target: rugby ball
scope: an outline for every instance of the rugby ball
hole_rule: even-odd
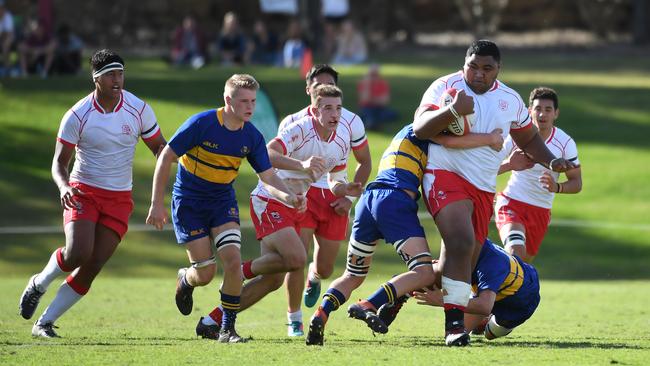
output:
[[[467,115],[461,116],[448,125],[447,130],[451,133],[455,135],[461,136],[465,135],[469,133],[471,128],[474,124],[474,114]],[[441,107],[449,105],[453,102],[457,92],[457,89],[453,88],[449,88],[442,94],[441,99]]]

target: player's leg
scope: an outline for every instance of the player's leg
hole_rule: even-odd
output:
[[[524,225],[516,222],[512,222],[499,226],[499,234],[504,245],[505,250],[510,254],[515,255],[521,258],[528,263],[528,256],[526,250],[526,229]]]
[[[304,274],[304,266],[298,269],[287,273],[285,279],[286,290],[288,302],[288,309],[287,313],[288,327],[287,332],[288,336],[303,336],[304,334],[302,318],[301,304],[303,300],[303,291],[305,287]],[[305,253],[309,252],[314,232],[314,229],[302,227],[300,230],[300,237],[305,249]]]

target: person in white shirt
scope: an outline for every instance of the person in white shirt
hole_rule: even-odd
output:
[[[531,92],[529,100],[529,110],[532,120],[549,150],[556,156],[572,161],[577,167],[565,173],[567,180],[559,182],[559,173],[550,170],[539,164],[534,164],[518,149],[511,138],[506,139],[504,150],[510,157],[501,164],[499,174],[509,171],[513,171],[504,190],[497,195],[495,210],[497,227],[505,248],[510,254],[518,256],[526,262],[531,263],[537,254],[551,219],[551,208],[556,193],[571,194],[579,193],[582,188],[581,170],[579,164],[577,148],[574,140],[562,130],[555,126],[560,111],[557,93],[552,88],[538,87]],[[517,169],[517,162],[522,160],[531,162],[526,169]]]
[[[71,272],[59,289],[54,299],[32,327],[32,336],[49,338],[58,337],[53,328],[56,321],[89,291],[92,282],[115,251],[128,229],[128,220],[133,210],[133,201],[131,197],[133,159],[137,143],[141,138],[156,157],[166,144],[153,111],[149,105],[124,89],[124,60],[111,50],[104,49],[96,52],[90,60],[95,91],[75,104],[63,117],[58,134],[52,166],[52,176],[60,191],[60,202],[64,210],[63,215],[66,241],[65,246],[55,250],[43,270],[31,277],[20,299],[20,312],[23,318],[29,319],[33,316],[40,299],[51,283],[60,275]],[[68,168],[74,154],[75,160],[71,173]]]
[[[493,210],[492,205],[496,184],[496,177],[502,158],[501,154],[488,146],[464,149],[452,149],[436,144],[430,144],[426,173],[423,180],[423,186],[429,210],[433,217],[443,240],[441,248],[442,278],[442,287],[446,294],[444,298],[445,320],[445,343],[450,346],[467,346],[470,339],[463,322],[464,313],[471,294],[471,272],[487,234],[487,228]],[[440,133],[436,123],[430,124],[431,120],[449,123],[461,116],[473,114],[475,122],[470,131],[474,133],[489,133],[499,128],[505,136],[510,134],[515,142],[535,160],[557,172],[567,171],[576,165],[563,158],[556,158],[548,149],[530,120],[525,104],[517,93],[497,79],[500,68],[500,52],[497,45],[487,40],[479,40],[472,43],[467,50],[463,70],[440,78],[433,82],[424,94],[414,122],[414,132],[417,138],[431,139]],[[456,88],[458,92],[451,103],[445,106],[440,97],[450,88]]]

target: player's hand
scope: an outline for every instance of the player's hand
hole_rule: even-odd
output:
[[[497,152],[501,151],[503,147],[504,140],[502,135],[503,131],[503,130],[499,128],[495,128],[489,135],[490,135],[490,139],[491,141],[489,145],[490,148]]]
[[[555,172],[565,172],[572,169],[576,168],[577,166],[572,162],[563,158],[556,158],[551,161],[549,165],[550,170],[554,171]]]
[[[298,211],[298,213],[302,213],[306,211],[307,209],[307,202],[306,197],[302,194],[291,194],[288,198],[287,203],[288,203]]]
[[[357,197],[360,196],[363,190],[363,186],[361,183],[357,182],[350,182],[345,184],[345,196],[353,196]]]
[[[162,230],[165,224],[168,223],[168,216],[167,211],[163,205],[157,205],[151,204],[146,220],[146,224],[153,225],[157,230]]]
[[[417,304],[421,305],[425,305],[436,306],[440,307],[444,306],[443,295],[442,291],[436,286],[434,284],[431,289],[429,288],[424,288],[420,291],[414,291],[413,295],[415,299],[418,299]]]
[[[308,159],[302,162],[303,170],[307,172],[312,180],[317,181],[325,172],[325,160],[322,158],[317,156],[313,156]]]
[[[341,197],[330,203],[330,205],[338,215],[345,216],[349,214],[350,209],[352,205],[352,201],[346,197]]]
[[[508,161],[513,171],[519,171],[529,169],[533,167],[535,163],[526,153],[519,149],[516,149],[510,156]]]
[[[542,176],[539,177],[539,181],[544,189],[545,189],[552,193],[556,193],[557,191],[557,183],[550,173],[546,172],[544,172]]]
[[[460,89],[456,94],[452,103],[453,108],[461,115],[468,115],[474,113],[474,104],[473,97],[467,95],[464,90]]]
[[[64,210],[73,209],[82,209],[82,204],[77,199],[77,197],[81,196],[86,194],[77,188],[66,185],[60,189],[60,202]]]

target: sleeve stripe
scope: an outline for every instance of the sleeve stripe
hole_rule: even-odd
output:
[[[523,130],[529,128],[531,128],[533,125],[533,123],[530,123],[522,127],[514,128],[510,128],[513,130]]]
[[[145,141],[147,141],[151,140],[155,138],[161,134],[161,130],[159,128],[156,133],[153,135],[149,137],[143,137],[141,138]]]
[[[568,159],[568,160],[573,162],[574,161],[578,160],[578,159],[577,155],[576,157]]]
[[[366,146],[367,144],[368,146],[368,140],[366,139],[362,144],[355,146],[352,147],[352,150],[358,150]]]
[[[365,133],[363,136],[358,139],[352,141],[353,144],[361,142],[362,140],[366,138],[366,137]]]
[[[284,143],[280,138],[277,137],[272,140],[278,142],[281,146],[283,150],[283,155],[287,155],[287,149]]]
[[[154,131],[158,126],[157,122],[156,124],[155,122],[154,125],[148,130],[141,133],[141,135],[146,135]]]
[[[342,164],[342,165],[335,166],[331,171],[332,172],[338,172],[343,170],[346,169],[347,165],[346,164]]]
[[[63,139],[59,137],[57,137],[57,141],[68,147],[74,148],[76,145]]]

